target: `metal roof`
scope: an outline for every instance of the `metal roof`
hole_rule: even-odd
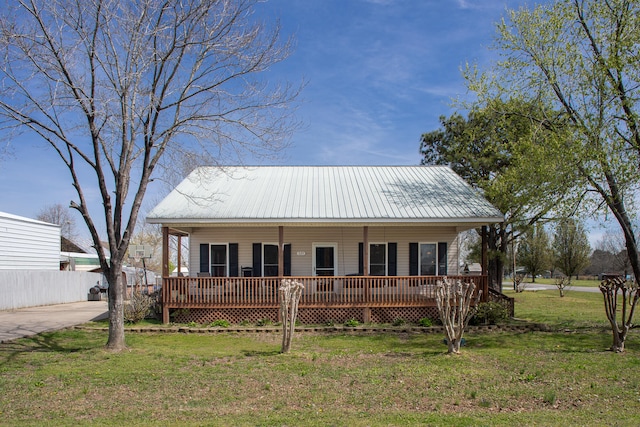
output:
[[[448,167],[438,166],[257,166],[253,167],[201,167],[196,169],[150,212],[146,221],[153,223],[178,224],[195,223],[256,223],[389,222],[418,222],[493,223],[503,221],[503,214],[494,207]]]

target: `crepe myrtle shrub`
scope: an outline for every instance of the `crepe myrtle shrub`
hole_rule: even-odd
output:
[[[282,321],[282,325],[283,339],[281,352],[285,353],[289,352],[297,318],[299,301],[304,287],[302,283],[294,280],[284,279],[281,283],[279,288],[280,306],[280,310]]]
[[[142,293],[141,291],[136,289],[132,293],[131,297],[124,307],[124,320],[128,323],[137,323],[143,320],[152,314],[153,314],[156,303],[155,299],[150,295]]]
[[[634,281],[627,281],[621,277],[614,277],[603,280],[599,286],[604,298],[605,311],[612,328],[613,338],[613,343],[609,350],[619,353],[624,352],[627,333],[633,326],[632,322],[635,309],[640,296],[638,282]],[[621,308],[620,319],[618,319],[618,309]],[[619,305],[619,297],[621,300]]]
[[[477,308],[481,292],[474,295],[475,285],[473,282],[464,282],[460,280],[448,280],[446,278],[437,282],[436,287],[436,300],[439,313],[445,331],[449,354],[459,354],[464,331]]]
[[[571,284],[571,278],[567,276],[560,278],[556,278],[555,282],[555,286],[557,287],[560,293],[560,297],[564,297],[565,293],[565,291]]]

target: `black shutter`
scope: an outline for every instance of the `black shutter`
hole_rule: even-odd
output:
[[[410,243],[409,246],[409,276],[417,276],[419,272],[419,258],[418,243]]]
[[[210,248],[209,244],[200,244],[200,267],[199,272],[204,273],[209,273],[210,271],[209,260],[209,248]]]
[[[239,277],[238,253],[238,243],[229,243],[229,277]]]
[[[447,248],[447,242],[438,242],[438,275],[447,275],[447,255],[448,257]]]
[[[253,277],[262,277],[262,243],[253,243]]]
[[[388,268],[387,268],[389,276],[397,276],[397,243],[388,243],[387,248],[388,246]]]
[[[364,243],[360,241],[359,245],[359,249],[358,268],[358,273],[360,276],[364,275]]]
[[[284,247],[284,276],[291,276],[291,244],[285,244]]]

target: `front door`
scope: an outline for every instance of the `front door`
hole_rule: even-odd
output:
[[[337,275],[337,244],[329,244],[319,243],[317,244],[313,244],[313,275],[317,277],[331,277]],[[318,292],[333,292],[333,279],[329,278],[325,279],[318,279],[315,281],[317,289],[315,290]]]
[[[337,273],[337,245],[333,244],[313,244],[313,276],[335,276]]]

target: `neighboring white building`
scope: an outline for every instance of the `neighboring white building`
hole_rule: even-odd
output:
[[[60,256],[61,226],[35,220],[6,213],[0,211],[0,270],[60,270]]]

